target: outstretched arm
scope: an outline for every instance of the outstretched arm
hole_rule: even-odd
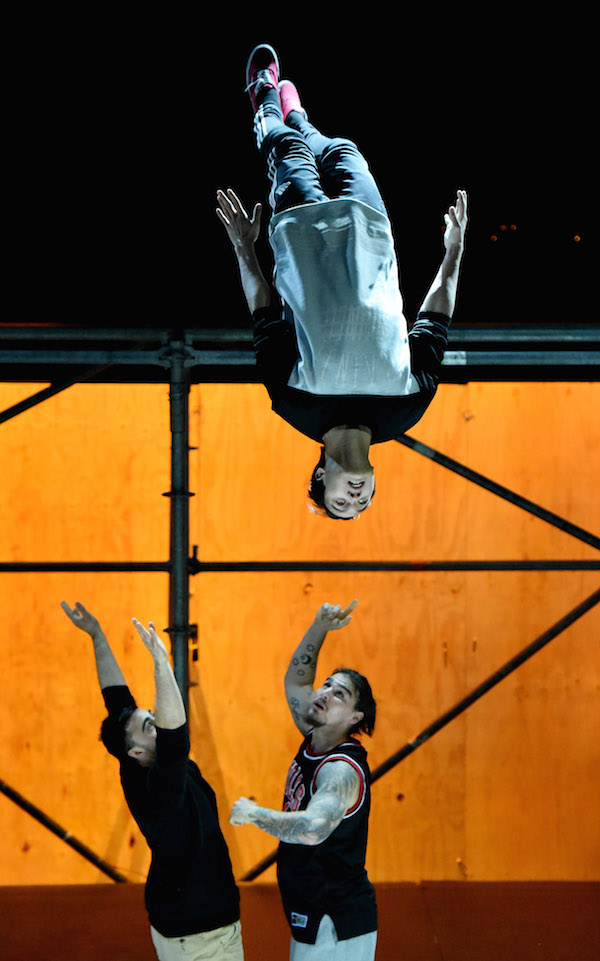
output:
[[[236,254],[243,291],[251,313],[262,307],[269,307],[271,300],[271,288],[264,277],[256,255],[255,244],[259,236],[262,207],[260,203],[256,203],[251,218],[246,212],[240,200],[232,189],[228,189],[226,193],[220,189],[217,193],[218,207],[216,211],[218,218],[224,226]]]
[[[420,311],[431,311],[445,314],[451,317],[455,306],[460,266],[464,247],[464,240],[467,223],[467,196],[465,190],[458,190],[456,204],[450,207],[445,217],[446,229],[444,236],[445,255],[437,274],[421,306]]]
[[[246,798],[240,798],[233,807],[229,821],[234,825],[253,824],[281,841],[298,844],[315,845],[322,843],[338,826],[346,813],[357,801],[360,788],[359,778],[355,770],[346,761],[331,761],[324,765],[318,775],[316,790],[304,811],[291,812],[279,811],[262,807]]]
[[[185,710],[180,690],[173,672],[168,652],[164,644],[157,634],[154,623],[150,622],[147,630],[138,620],[133,617],[133,622],[144,644],[152,656],[154,663],[154,672],[156,693],[154,714],[157,727],[169,730],[174,730],[182,726],[186,721]]]
[[[358,603],[356,599],[343,611],[340,605],[323,604],[319,609],[314,620],[293,654],[284,679],[286,698],[295,723],[304,735],[313,727],[306,719],[306,714],[314,693],[314,682],[319,653],[328,631],[341,629],[350,622],[352,612]]]
[[[104,633],[98,621],[80,602],[76,602],[73,610],[64,600],[61,607],[76,627],[89,634],[92,640],[99,683],[101,689],[114,686],[127,686],[123,675],[115,658]]]

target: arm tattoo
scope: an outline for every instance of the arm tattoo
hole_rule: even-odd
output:
[[[358,776],[353,768],[344,761],[337,761],[325,765],[319,777],[319,786],[305,810],[296,812],[280,812],[261,807],[257,808],[252,821],[258,827],[282,841],[289,843],[312,845],[320,844],[329,837],[341,822],[346,812],[355,799],[358,786]]]
[[[302,733],[306,734],[311,726],[306,716],[315,692],[313,688],[316,672],[319,652],[327,632],[314,622],[309,628],[302,640],[293,653],[285,675],[285,688],[286,696],[294,722]]]
[[[305,668],[310,670],[314,673],[316,670],[317,662],[310,654],[305,653],[292,659],[292,664],[296,669],[295,674],[300,677],[305,676],[306,672]]]
[[[298,698],[294,697],[290,697],[288,701],[289,706],[293,717],[296,722],[304,720],[300,709],[300,702]]]

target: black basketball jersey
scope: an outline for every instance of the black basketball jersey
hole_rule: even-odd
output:
[[[326,914],[332,918],[339,940],[345,940],[377,929],[377,916],[374,890],[367,876],[365,863],[370,803],[370,774],[365,750],[359,742],[351,738],[326,753],[316,754],[311,751],[309,733],[289,769],[283,804],[283,811],[305,810],[313,794],[319,770],[328,762],[342,760],[350,764],[358,775],[360,783],[358,800],[330,836],[320,844],[314,846],[281,842],[278,850],[277,875],[285,913],[294,939],[303,943],[314,943],[321,918]]]

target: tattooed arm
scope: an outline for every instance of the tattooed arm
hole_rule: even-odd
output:
[[[326,840],[340,824],[346,813],[357,801],[360,788],[359,776],[352,766],[344,760],[325,763],[317,777],[316,790],[305,811],[283,812],[262,807],[246,798],[240,798],[233,807],[229,821],[234,825],[253,824],[281,841],[294,844],[317,845]]]
[[[313,727],[306,719],[306,713],[314,694],[314,682],[319,652],[329,630],[337,630],[347,625],[351,619],[351,612],[357,604],[356,598],[344,611],[340,605],[323,604],[318,611],[313,622],[293,654],[284,679],[286,696],[294,721],[301,732],[305,735]]]

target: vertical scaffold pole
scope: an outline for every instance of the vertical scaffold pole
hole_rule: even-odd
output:
[[[180,688],[188,717],[189,659],[189,575],[188,568],[189,546],[189,425],[189,379],[185,362],[186,351],[184,341],[175,339],[170,344],[170,400],[171,448],[170,529],[169,632],[172,644],[174,672]]]

